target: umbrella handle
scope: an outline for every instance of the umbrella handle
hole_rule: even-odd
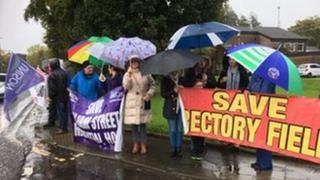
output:
[[[101,73],[103,73],[104,68],[104,64],[103,62],[101,69]]]

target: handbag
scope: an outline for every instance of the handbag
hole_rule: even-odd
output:
[[[149,100],[150,101],[145,101],[144,99],[144,110],[150,110],[151,108],[151,101]]]

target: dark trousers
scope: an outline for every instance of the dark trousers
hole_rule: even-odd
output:
[[[132,134],[133,142],[136,143],[146,143],[147,139],[147,135],[146,124],[140,124],[138,125],[132,125]]]
[[[263,169],[272,169],[273,165],[272,164],[272,152],[265,150],[261,149],[257,149],[256,152],[256,158],[257,156],[256,163]]]
[[[55,123],[56,118],[57,120],[57,114],[56,103],[52,101],[50,101],[47,110],[48,108],[49,115],[48,120],[48,124],[50,125],[54,125]]]
[[[60,123],[59,128],[60,126],[60,129],[65,131],[67,130],[68,120],[68,103],[66,102],[58,102],[54,104],[56,104],[56,106],[57,112]]]
[[[205,138],[201,137],[191,136],[191,155],[194,156],[199,156],[203,155],[204,151],[204,142]]]

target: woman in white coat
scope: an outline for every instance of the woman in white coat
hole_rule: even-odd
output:
[[[155,82],[151,75],[142,75],[140,71],[140,66],[141,60],[136,56],[132,56],[129,61],[130,65],[127,71],[124,75],[123,80],[123,86],[126,91],[126,96],[124,112],[124,123],[132,126],[133,148],[131,153],[135,154],[139,151],[139,147],[141,147],[140,152],[141,154],[145,154],[147,152],[146,143],[147,137],[146,128],[146,124],[151,121],[152,116],[151,111],[151,103],[150,101],[155,92]]]

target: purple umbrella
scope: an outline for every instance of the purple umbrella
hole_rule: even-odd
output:
[[[134,56],[135,56],[141,59],[144,59],[155,54],[156,54],[156,47],[152,42],[145,40],[142,39],[138,37],[127,38],[121,37],[115,41],[110,43],[105,46],[103,53],[103,58],[101,59],[104,59],[109,63],[115,66],[120,68],[125,69],[125,62],[129,60],[129,57]]]

